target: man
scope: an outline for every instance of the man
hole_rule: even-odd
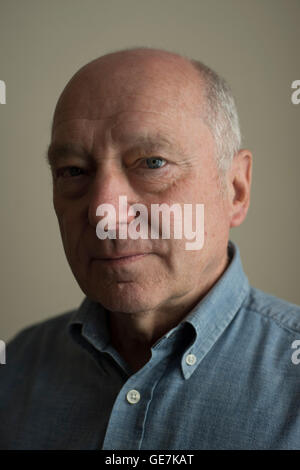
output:
[[[292,360],[292,343],[300,338],[300,311],[298,307],[250,287],[242,268],[238,249],[229,239],[229,229],[243,223],[249,206],[252,156],[250,150],[240,149],[240,133],[234,101],[225,81],[201,63],[161,50],[140,48],[108,54],[86,65],[71,79],[59,99],[54,116],[48,157],[53,177],[53,199],[68,262],[86,298],[79,309],[29,327],[18,334],[7,347],[7,364],[1,368],[0,407],[1,449],[300,449],[300,417],[299,410],[300,368]],[[186,250],[186,237],[152,238],[98,238],[97,231],[101,204],[116,208],[116,235],[138,216],[127,209],[138,202],[151,211],[154,204],[204,206],[204,245],[198,250]],[[126,218],[119,217],[119,196],[127,197]]]

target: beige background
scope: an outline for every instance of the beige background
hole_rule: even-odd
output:
[[[48,144],[51,118],[58,95],[73,73],[85,63],[100,55],[125,47],[140,46],[162,47],[202,60],[227,78],[236,96],[243,133],[243,145],[251,148],[254,154],[252,204],[246,222],[232,232],[232,238],[239,245],[245,270],[253,286],[300,305],[299,214],[299,140],[300,106],[291,104],[291,82],[300,78],[299,52],[300,36],[300,0],[32,0],[0,0],[0,78],[7,83],[7,104],[0,107],[1,195],[1,298],[0,338],[7,340],[23,327],[78,306],[83,296],[66,262],[51,201],[51,180],[44,156]]]

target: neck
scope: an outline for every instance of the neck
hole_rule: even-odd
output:
[[[164,304],[155,309],[136,313],[114,312],[110,312],[109,316],[110,330],[112,340],[112,344],[119,353],[131,366],[134,371],[138,370],[142,366],[151,358],[151,347],[163,336],[182,321],[195,306],[208,292],[222,275],[228,264],[227,256],[214,280],[203,285],[200,291],[195,289],[180,297],[175,299],[170,299]]]

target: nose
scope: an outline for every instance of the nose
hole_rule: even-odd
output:
[[[110,204],[114,209],[116,217],[116,227],[120,224],[129,224],[136,216],[128,216],[128,210],[130,205],[134,204],[137,200],[137,196],[130,183],[124,171],[125,170],[108,168],[105,171],[102,167],[95,175],[89,194],[89,199],[88,216],[90,225],[95,228],[100,220],[104,217],[104,213],[99,210],[99,206],[106,204]]]

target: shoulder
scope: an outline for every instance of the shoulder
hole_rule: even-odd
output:
[[[258,288],[251,287],[246,301],[244,305],[247,311],[251,312],[255,315],[256,314],[265,319],[268,323],[276,325],[283,330],[300,334],[300,306],[289,302],[285,300],[264,292]]]
[[[49,355],[54,348],[57,350],[65,347],[69,342],[69,338],[67,326],[69,322],[77,310],[75,309],[51,317],[36,323],[30,325],[22,329],[10,339],[6,346],[7,354],[7,363],[11,357],[12,362],[13,361],[25,359],[34,362],[44,354]]]

